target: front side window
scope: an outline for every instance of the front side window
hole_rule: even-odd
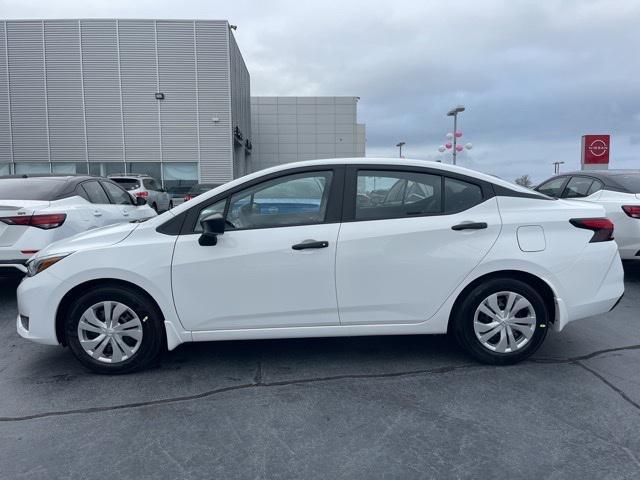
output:
[[[231,198],[226,220],[229,227],[239,229],[264,228],[314,224],[323,223],[325,219],[328,197],[333,172],[310,172],[291,175],[268,181],[234,194]]]
[[[445,214],[463,211],[483,202],[484,198],[481,189],[478,185],[463,181],[451,178],[445,178],[444,189],[444,210]]]
[[[124,205],[132,205],[132,199],[130,195],[124,190],[115,184],[110,182],[102,182],[102,184],[105,188],[112,200],[113,204]]]
[[[573,176],[567,184],[562,195],[565,198],[579,198],[587,196],[590,188],[593,181],[591,178],[579,176]]]
[[[356,220],[366,220],[400,218],[417,215],[437,214],[441,212],[441,177],[437,175],[409,172],[375,171],[358,171],[357,184],[356,211],[355,216]]]
[[[109,204],[110,202],[104,190],[97,181],[89,181],[83,183],[82,186],[84,189],[90,202],[96,204]]]
[[[566,180],[566,177],[559,177],[550,180],[540,185],[536,190],[541,193],[553,197],[558,198],[562,192],[562,190]]]

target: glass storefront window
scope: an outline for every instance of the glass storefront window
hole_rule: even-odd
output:
[[[159,162],[128,162],[126,165],[127,169],[126,170],[127,174],[146,174],[151,176],[160,182],[161,176],[161,167]]]
[[[125,173],[125,166],[124,162],[104,162],[102,163],[89,163],[89,173],[92,175],[103,176],[107,176],[113,174],[121,174]]]
[[[7,163],[0,163],[0,175],[10,175],[11,173],[11,164]]]
[[[57,174],[65,175],[66,174],[86,174],[88,170],[87,163],[83,162],[74,163],[68,162],[62,163],[52,163],[52,173]]]
[[[50,173],[50,163],[15,163],[15,174],[19,175],[28,174],[46,174]]]
[[[187,193],[192,185],[198,183],[198,163],[176,163],[166,163],[162,164],[163,172],[163,178],[164,188],[170,193],[176,195],[183,195]]]

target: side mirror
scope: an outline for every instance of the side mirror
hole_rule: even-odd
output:
[[[217,244],[217,236],[223,234],[225,230],[225,219],[219,212],[206,217],[200,222],[203,229],[203,232],[199,239],[199,244],[202,246],[213,246]]]
[[[135,197],[135,204],[138,206],[143,206],[147,204],[147,200],[145,198],[141,197]]]

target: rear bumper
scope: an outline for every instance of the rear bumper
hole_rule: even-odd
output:
[[[589,298],[578,303],[569,304],[564,302],[560,299],[557,299],[557,303],[561,306],[560,310],[564,310],[564,314],[560,315],[555,326],[557,330],[562,330],[569,322],[580,319],[607,313],[615,307],[624,293],[624,272],[620,256],[616,253],[613,258],[605,275],[602,281],[596,290],[594,295],[589,296]]]

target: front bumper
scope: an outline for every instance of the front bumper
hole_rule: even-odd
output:
[[[66,289],[66,285],[48,272],[44,271],[33,277],[23,279],[17,289],[18,313],[16,324],[18,334],[24,338],[38,343],[50,345],[58,345],[59,343],[56,333],[55,320],[58,306]],[[24,327],[25,323],[23,317],[28,319],[28,329]]]

